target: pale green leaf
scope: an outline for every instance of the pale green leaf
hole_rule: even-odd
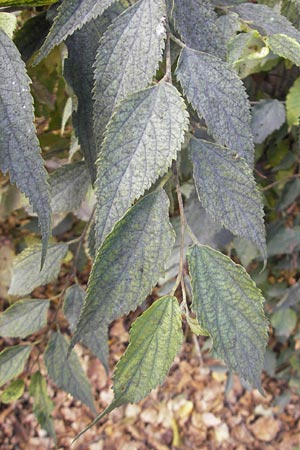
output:
[[[33,411],[41,427],[47,431],[48,435],[52,437],[56,442],[56,438],[53,420],[51,414],[54,408],[53,402],[51,401],[47,392],[46,380],[39,371],[34,373],[31,377],[29,389],[29,394],[34,398],[33,405]]]
[[[267,341],[267,321],[264,315],[263,306],[264,300],[260,291],[242,266],[237,265],[229,258],[217,251],[205,246],[193,246],[188,255],[188,262],[192,285],[193,295],[192,309],[196,314],[200,325],[207,329],[213,340],[213,350],[216,356],[223,359],[230,369],[236,372],[244,379],[248,381],[255,387],[261,389],[260,376],[264,361],[264,354]]]
[[[54,21],[49,33],[36,58],[34,63],[37,64],[50,53],[52,49],[63,41],[76,30],[81,28],[86,23],[92,19],[103,14],[104,11],[112,4],[114,0],[64,0],[58,9],[58,13]]]
[[[47,319],[47,313],[49,306],[49,301],[40,299],[24,299],[13,304],[2,313],[0,315],[0,336],[7,337],[19,337],[23,338],[38,331],[40,329],[46,325]]]
[[[275,330],[277,336],[286,337],[284,338],[289,338],[293,331],[297,323],[297,314],[293,309],[289,308],[282,308],[272,314],[271,323]]]
[[[251,167],[253,166],[254,154],[253,138],[251,128],[250,106],[245,89],[241,81],[229,64],[224,62],[215,56],[193,50],[189,48],[184,48],[181,53],[176,72],[178,78],[188,99],[199,115],[205,119],[209,132],[217,142],[228,147],[241,156],[243,156]]]
[[[186,315],[186,319],[189,326],[192,332],[198,336],[209,336],[209,333],[201,326],[200,325],[196,318],[191,317],[190,315]]]
[[[133,310],[142,303],[163,272],[167,261],[170,256],[175,239],[174,232],[169,222],[169,201],[164,191],[160,191],[149,194],[137,203],[117,224],[98,251],[89,280],[87,294],[79,322],[72,341],[72,347],[77,342],[83,340],[85,335],[92,330],[97,331],[97,335],[103,340],[107,340],[107,333],[108,325],[116,318]]]
[[[14,262],[11,285],[9,290],[9,294],[19,296],[29,294],[36,286],[44,285],[54,280],[57,276],[59,272],[62,260],[65,256],[68,250],[68,246],[63,243],[58,244],[50,244],[48,250],[47,256],[42,270],[40,270],[40,262],[42,250],[42,246],[39,244],[35,244],[26,248],[25,250],[18,255]]]
[[[274,53],[293,62],[295,65],[300,66],[300,43],[293,38],[284,34],[275,34],[266,39],[267,43],[273,52]],[[300,36],[298,40],[300,41]]]
[[[16,184],[19,188],[28,198],[38,216],[42,235],[43,248],[42,259],[43,264],[46,254],[51,225],[51,217],[50,198],[47,181],[47,173],[44,167],[38,140],[33,122],[34,118],[32,100],[29,84],[30,80],[26,72],[25,66],[17,49],[5,32],[0,29],[0,71],[2,79],[0,85],[0,170],[5,174],[9,172],[11,182]]]
[[[196,139],[192,139],[190,144],[191,148],[191,154],[194,170],[194,178],[199,198],[204,207],[213,219],[225,227],[235,235],[248,239],[259,249],[264,259],[267,259],[263,206],[262,198],[258,190],[251,170],[245,160],[237,155],[229,149],[213,143]]]
[[[96,423],[103,417],[117,407],[130,402],[137,402],[146,396],[153,389],[163,382],[171,366],[174,359],[181,347],[183,340],[181,313],[178,301],[175,297],[167,296],[156,301],[134,322],[130,331],[130,341],[125,353],[118,363],[113,376],[113,382],[114,400],[103,413],[102,413],[82,432],[76,438]]]
[[[87,193],[90,183],[90,179],[87,166],[83,161],[73,163],[64,165],[53,172],[50,177],[49,180],[51,196],[51,203],[52,211],[55,213],[71,212],[79,208]]]
[[[14,380],[16,381],[11,382],[8,387],[4,390],[0,396],[0,402],[7,404],[11,403],[18,399],[22,396],[24,392],[25,384],[23,380]]]
[[[175,28],[179,32],[187,46],[193,49],[213,54],[223,59],[226,55],[226,49],[225,42],[217,26],[217,17],[218,17],[210,0],[192,0],[188,1],[184,0],[168,0],[169,12],[169,17],[173,20]]]
[[[117,104],[131,94],[147,86],[156,72],[163,51],[165,35],[164,19],[166,12],[164,0],[140,0],[116,19],[108,29],[101,40],[95,65],[95,101],[94,114],[97,151],[99,152],[105,128]]]
[[[0,353],[0,386],[1,386],[12,379],[16,377],[23,372],[25,364],[28,358],[32,348],[32,346],[28,345],[18,345],[11,347],[7,348]]]
[[[84,302],[86,292],[79,285],[75,284],[68,288],[65,294],[64,300],[63,309],[64,314],[69,322],[71,331],[74,332],[76,328]],[[100,337],[97,333],[97,330],[90,329],[82,338],[80,342],[89,348],[98,359],[103,362],[103,365],[108,373],[108,367],[107,363],[108,355],[107,342]]]
[[[8,6],[17,7],[36,7],[45,5],[49,5],[57,2],[59,0],[1,0],[0,3],[0,7],[10,7]]]
[[[108,125],[101,153],[98,162],[98,172],[96,184],[97,205],[96,216],[96,241],[98,246],[102,243],[115,224],[133,203],[138,198],[150,187],[159,176],[164,174],[176,158],[184,137],[184,132],[188,125],[188,117],[183,100],[178,91],[171,84],[162,82],[150,88],[137,92],[121,103]]]
[[[66,45],[68,49],[68,57],[64,63],[64,75],[77,97],[77,107],[73,114],[72,121],[83,153],[90,172],[92,183],[96,178],[96,163],[97,156],[93,126],[93,112],[94,104],[92,91],[94,80],[94,69],[93,65],[95,60],[97,50],[99,46],[99,39],[115,17],[125,9],[119,3],[107,9],[102,16],[91,20],[80,29],[74,32],[66,41]]]
[[[93,401],[90,384],[82,368],[78,357],[74,351],[68,357],[68,343],[62,334],[58,332],[52,334],[44,354],[44,360],[49,376],[59,388],[71,394],[75,398],[86,404],[95,413],[95,407]]]
[[[300,78],[297,78],[292,86],[289,91],[286,100],[287,121],[289,126],[298,125],[299,125],[300,117]]]
[[[17,19],[15,15],[13,14],[2,12],[0,12],[0,29],[4,30],[9,37],[10,38],[12,39],[13,37],[14,31],[17,25]]]
[[[262,100],[252,108],[252,127],[254,138],[254,142],[260,144],[271,134],[276,130],[277,130],[284,124],[286,119],[285,108],[283,104],[277,100]]]

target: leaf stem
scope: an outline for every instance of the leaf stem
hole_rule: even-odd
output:
[[[174,42],[179,46],[182,48],[185,48],[186,46],[183,42],[172,34],[170,32],[170,39]]]
[[[167,34],[166,47],[166,72],[164,78],[163,76],[163,81],[165,81],[171,83],[172,83],[172,63],[171,59],[170,42],[170,33],[168,30]]]

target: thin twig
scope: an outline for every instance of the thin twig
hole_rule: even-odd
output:
[[[164,78],[163,76],[163,81],[168,81],[166,82],[172,83],[172,63],[171,59],[170,42],[170,34],[171,33],[167,32],[166,49],[166,72]]]
[[[170,32],[170,39],[174,42],[179,46],[182,48],[185,48],[186,46],[183,42],[172,34]]]
[[[84,241],[86,235],[88,231],[90,225],[94,217],[96,207],[94,206],[90,217],[83,230],[79,239],[78,244],[74,257],[72,268],[72,275],[76,276],[77,267],[80,251]]]
[[[293,174],[276,181],[260,189],[263,191],[269,190],[275,186],[295,178],[299,178],[300,176],[300,174]]]

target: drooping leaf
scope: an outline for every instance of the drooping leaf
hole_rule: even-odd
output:
[[[276,54],[293,62],[295,65],[300,66],[300,34],[299,37],[299,42],[293,38],[284,34],[275,34],[267,38],[267,42],[272,51]]]
[[[49,178],[51,197],[51,203],[52,211],[55,213],[71,212],[79,208],[87,193],[90,183],[90,179],[87,166],[84,161],[80,161],[71,164],[67,164],[54,171]]]
[[[196,51],[186,47],[182,51],[178,63],[176,73],[179,80],[188,99],[199,115],[205,119],[209,132],[217,142],[230,148],[241,156],[245,158],[249,165],[253,167],[254,151],[253,139],[251,129],[250,106],[245,89],[241,81],[229,64],[212,55]]]
[[[4,390],[0,396],[0,402],[7,404],[11,403],[16,400],[20,398],[23,394],[24,392],[25,384],[23,380],[16,380],[12,382],[11,382],[8,387]]]
[[[39,244],[35,244],[27,248],[17,256],[14,262],[11,285],[9,290],[9,294],[19,296],[25,295],[31,292],[36,287],[40,285],[44,285],[50,282],[56,278],[59,272],[62,260],[65,256],[68,250],[68,246],[63,243],[58,244],[50,244],[49,246],[46,260],[42,270],[40,270],[40,260],[42,252],[42,246]]]
[[[275,256],[279,254],[292,254],[296,248],[300,246],[300,226],[296,226],[292,228],[280,228],[278,232],[274,235],[269,238],[267,242],[267,247],[268,257]]]
[[[193,49],[213,54],[223,59],[226,57],[226,49],[225,42],[217,26],[217,15],[210,0],[192,0],[188,1],[184,0],[168,0],[169,12],[169,16],[173,20],[175,28],[177,29],[187,46]]]
[[[50,198],[47,181],[47,174],[43,164],[43,160],[40,154],[40,149],[33,122],[34,118],[32,102],[29,85],[30,80],[26,72],[25,66],[17,49],[4,31],[0,29],[0,71],[2,79],[0,85],[0,168],[4,174],[9,173],[11,182],[16,183],[19,188],[28,198],[38,215],[42,236],[43,247],[42,256],[42,265],[45,260],[51,225],[51,217]]]
[[[155,73],[161,60],[165,37],[164,18],[166,14],[164,0],[140,0],[116,19],[108,29],[101,40],[95,65],[95,90],[94,125],[98,152],[103,138],[103,133],[115,107],[120,101],[136,91],[142,89],[148,85]]]
[[[234,234],[249,240],[259,249],[264,259],[267,259],[265,231],[263,216],[263,205],[262,198],[258,190],[251,170],[245,160],[229,149],[213,143],[196,139],[191,139],[191,153],[194,169],[194,178],[199,198],[204,207],[214,220],[224,226]]]
[[[260,291],[242,266],[237,265],[229,258],[217,251],[205,246],[193,246],[188,255],[188,262],[192,285],[193,295],[192,309],[196,314],[200,325],[207,329],[213,340],[213,350],[217,357],[224,359],[230,370],[237,372],[242,378],[248,381],[255,387],[261,389],[260,376],[264,361],[264,354],[267,341],[267,321],[264,315],[263,306],[264,300]]]
[[[80,29],[76,31],[65,41],[68,49],[68,57],[64,63],[64,75],[77,97],[77,109],[73,113],[72,121],[83,153],[89,169],[92,181],[93,183],[96,178],[96,168],[95,164],[97,157],[93,126],[93,112],[94,104],[92,91],[94,80],[94,69],[93,65],[95,60],[97,50],[99,46],[99,39],[115,17],[116,17],[125,9],[119,3],[109,8],[100,17],[91,20]]]
[[[44,360],[49,376],[58,387],[69,393],[74,397],[84,403],[95,413],[95,407],[93,401],[90,384],[84,373],[77,355],[72,351],[68,358],[68,343],[62,334],[58,332],[52,334],[44,354]]]
[[[96,225],[96,241],[98,246],[102,243],[115,224],[133,203],[138,198],[148,189],[159,176],[164,174],[170,166],[173,158],[175,160],[184,136],[184,132],[188,125],[188,118],[184,102],[176,88],[169,84],[163,82],[154,86],[138,92],[130,97],[120,104],[108,126],[100,157],[97,163],[99,168],[96,182],[97,196]]]
[[[262,143],[267,137],[282,126],[286,118],[285,109],[283,104],[277,100],[264,100],[255,105],[252,109],[252,127],[254,138],[254,142],[258,144]]]
[[[292,86],[289,91],[286,100],[287,121],[289,126],[298,125],[299,125],[300,121],[300,78],[297,78]]]
[[[28,358],[32,348],[32,346],[28,345],[19,345],[7,348],[0,353],[0,387],[7,382],[16,377],[23,372],[25,364]]]
[[[83,340],[85,336],[92,328],[102,340],[107,340],[107,329],[112,320],[135,309],[145,298],[159,278],[171,253],[174,242],[174,232],[169,222],[168,211],[169,201],[163,190],[148,195],[138,202],[117,224],[98,251],[89,280],[87,294],[82,312],[71,345]]]
[[[68,288],[64,298],[63,311],[70,325],[70,330],[74,333],[77,325],[84,302],[86,292],[79,285],[75,284]],[[82,338],[80,342],[89,348],[93,353],[96,356],[102,361],[107,372],[108,372],[108,365],[106,364],[108,357],[107,344],[106,340],[101,339],[96,330],[90,329]]]
[[[76,30],[81,28],[86,23],[92,19],[103,14],[104,11],[112,4],[114,0],[64,0],[58,9],[58,13],[54,21],[49,33],[36,58],[35,59],[34,63],[37,64],[50,53],[52,49],[63,41]]]
[[[180,307],[176,298],[169,296],[161,298],[155,302],[134,322],[130,331],[130,342],[124,354],[118,363],[113,376],[114,401],[99,415],[78,437],[102,418],[118,406],[131,402],[136,402],[142,399],[153,389],[163,382],[171,366],[174,359],[181,347],[183,340],[182,324]]]
[[[53,402],[51,401],[47,392],[46,380],[39,371],[34,373],[31,377],[29,389],[29,394],[34,398],[33,407],[33,411],[41,427],[47,431],[48,435],[52,437],[56,442],[56,437],[53,420],[51,414],[54,408]]]
[[[0,315],[0,336],[7,337],[19,337],[23,338],[38,331],[40,329],[45,326],[47,319],[47,313],[49,306],[49,300],[33,299],[25,299],[13,304],[2,313]]]

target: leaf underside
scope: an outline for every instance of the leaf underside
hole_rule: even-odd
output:
[[[108,326],[113,320],[135,309],[147,296],[159,278],[171,253],[175,238],[173,230],[169,222],[169,201],[163,190],[148,195],[131,208],[125,216],[117,224],[98,251],[89,280],[87,294],[78,325],[71,343],[72,348],[78,341],[82,341],[87,333],[94,330],[100,338],[106,341]]]
[[[97,248],[102,243],[115,224],[133,203],[138,198],[149,188],[159,176],[164,174],[176,158],[184,136],[184,132],[188,125],[188,118],[184,102],[176,88],[169,84],[163,82],[134,94],[120,104],[108,126],[100,157],[97,163],[98,167],[98,174],[96,184],[97,205],[96,216],[96,236]]]
[[[192,139],[190,146],[193,165],[194,178],[199,198],[204,207],[213,219],[225,227],[234,234],[240,237],[250,240],[259,249],[265,261],[267,258],[265,230],[263,218],[264,215],[262,198],[256,185],[254,177],[251,170],[245,160],[240,157],[236,157],[236,154],[229,149],[213,143],[202,140]]]
[[[18,187],[28,198],[38,216],[42,237],[43,248],[42,253],[42,265],[46,256],[48,240],[50,236],[51,220],[50,196],[47,181],[47,174],[40,152],[40,148],[34,125],[34,116],[29,84],[30,80],[26,72],[25,66],[17,49],[4,31],[0,29],[0,71],[2,79],[0,85],[0,168],[5,175],[8,171],[11,183],[15,183]]]
[[[265,348],[267,344],[267,321],[264,315],[263,306],[264,300],[260,291],[242,266],[237,265],[228,257],[217,251],[205,246],[193,246],[188,255],[188,262],[192,285],[193,295],[192,309],[196,313],[199,323],[211,334],[213,341],[213,351],[216,356],[223,359],[230,369],[236,372],[244,379],[250,382],[254,387],[261,389],[260,375],[263,367]]]

